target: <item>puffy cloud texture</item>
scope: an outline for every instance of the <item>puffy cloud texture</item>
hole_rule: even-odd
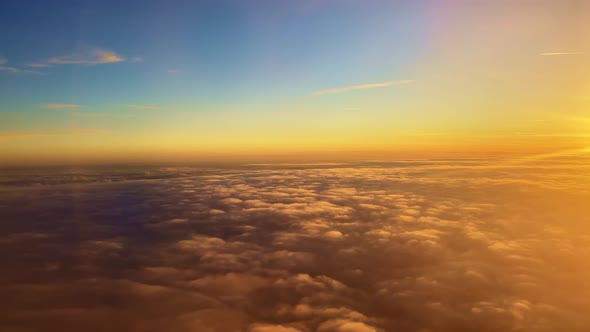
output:
[[[0,257],[3,267],[0,282],[0,331],[78,331],[347,332],[588,331],[590,327],[590,266],[590,163],[581,158],[520,163],[472,160],[284,166],[235,166],[216,169],[193,167],[106,168],[3,172],[0,181]]]

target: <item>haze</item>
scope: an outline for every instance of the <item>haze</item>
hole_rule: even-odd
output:
[[[0,332],[562,332],[590,332],[590,18],[590,0],[188,0],[70,1],[7,0],[0,7]]]

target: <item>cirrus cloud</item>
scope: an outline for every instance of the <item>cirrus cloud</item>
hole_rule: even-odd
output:
[[[152,105],[136,104],[123,104],[122,106],[132,109],[143,110],[154,110],[159,109],[159,106]]]
[[[49,103],[47,104],[42,104],[41,106],[42,108],[53,109],[76,109],[81,107],[82,106],[78,104],[74,104],[56,103]]]
[[[572,55],[580,55],[584,53],[578,52],[548,52],[546,53],[541,53],[542,56],[555,56]]]
[[[317,96],[342,93],[357,90],[363,90],[370,89],[383,88],[400,85],[404,85],[411,84],[415,82],[415,80],[401,80],[397,81],[390,81],[378,83],[370,83],[351,86],[342,87],[322,90],[316,91],[311,94]]]
[[[111,51],[98,49],[100,50],[96,50],[81,54],[68,55],[50,58],[47,62],[50,64],[86,64],[90,65],[103,64],[113,63],[125,61],[125,59],[119,55]]]

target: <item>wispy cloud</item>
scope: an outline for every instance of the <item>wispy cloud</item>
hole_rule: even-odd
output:
[[[150,105],[132,104],[125,104],[121,106],[124,106],[131,109],[146,110],[152,110],[159,109],[159,107],[158,106]]]
[[[7,66],[1,66],[0,64],[0,71],[16,73],[22,72],[22,70],[15,67]]]
[[[572,55],[580,55],[584,53],[578,52],[548,52],[546,53],[541,53],[542,56],[555,56]]]
[[[360,90],[380,88],[384,88],[399,85],[404,85],[411,84],[415,82],[415,80],[401,80],[397,81],[390,81],[378,83],[371,83],[351,86],[335,88],[323,90],[316,91],[311,94],[317,96],[331,94],[335,94],[347,92],[356,90]]]
[[[27,64],[27,66],[35,68],[44,68],[49,66],[48,64],[44,63],[34,63],[30,64]]]
[[[75,111],[71,113],[72,116],[77,117],[103,117],[107,115],[106,113],[94,112],[83,112]]]
[[[144,61],[142,57],[133,57],[129,59],[129,62],[135,63],[139,62],[143,62]]]
[[[12,66],[5,65],[8,63],[8,60],[4,58],[0,58],[0,71],[4,72],[17,73],[24,73],[41,74],[38,72],[33,70],[23,69]]]
[[[47,63],[52,64],[84,64],[91,65],[102,64],[115,63],[125,61],[125,58],[111,51],[99,49],[81,54],[68,55],[66,56],[54,57],[48,60]]]
[[[167,73],[170,74],[176,74],[180,73],[180,70],[176,69],[171,69],[167,70]]]
[[[42,108],[55,109],[76,109],[81,107],[81,105],[77,104],[73,104],[53,103],[49,103],[47,104],[42,104],[41,106]]]
[[[22,131],[4,132],[0,132],[0,140],[17,139],[24,139],[40,137],[57,136],[80,135],[97,135],[106,134],[108,131],[93,129],[77,129],[73,130],[66,130],[44,131]]]

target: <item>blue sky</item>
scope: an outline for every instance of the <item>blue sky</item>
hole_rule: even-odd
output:
[[[41,153],[57,158],[116,154],[158,157],[172,153],[179,159],[204,155],[265,153],[288,154],[329,151],[478,151],[545,150],[585,148],[588,144],[590,49],[590,2],[579,0],[427,0],[421,1],[399,0],[274,0],[224,1],[4,1],[0,13],[0,153],[12,160],[26,157],[32,161]]]
[[[39,71],[42,75],[1,75],[2,109],[42,103],[52,101],[92,104],[111,103],[162,103],[167,104],[236,102],[270,96],[285,97],[301,95],[319,89],[373,80],[386,80],[404,71],[419,55],[425,44],[420,6],[414,5],[398,5],[391,1],[372,1],[368,4],[359,1],[60,1],[12,1],[5,5],[0,18],[0,56],[15,68]],[[43,63],[54,57],[75,56],[84,57],[98,50],[110,51],[126,60],[116,63],[80,66],[55,65],[45,68],[27,68],[27,64]]]

